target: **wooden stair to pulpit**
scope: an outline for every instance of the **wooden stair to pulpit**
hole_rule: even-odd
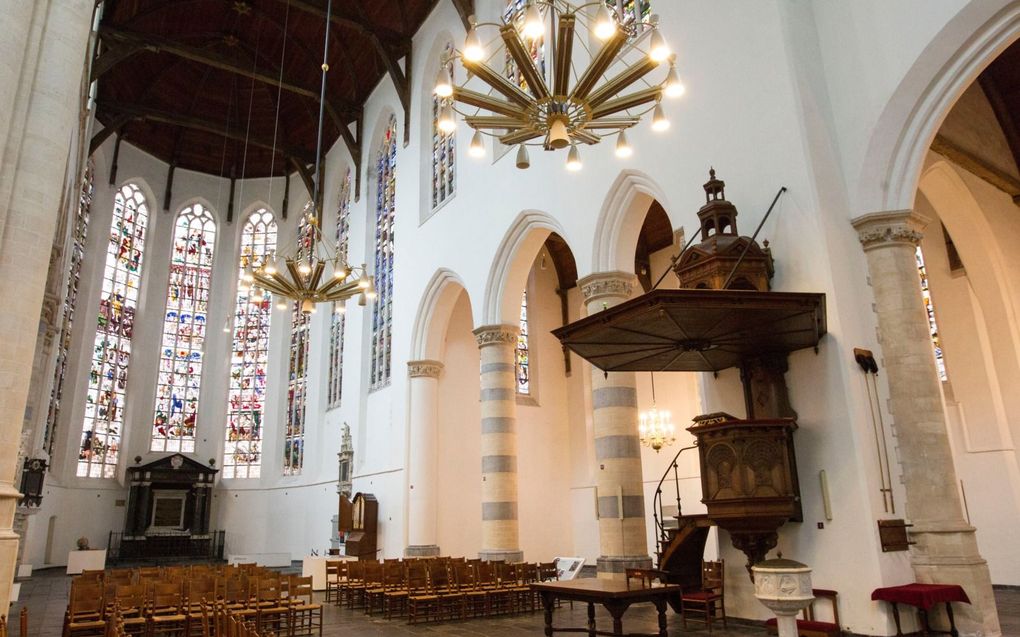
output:
[[[668,582],[680,585],[686,590],[696,589],[701,586],[702,561],[704,557],[704,551],[709,532],[713,522],[704,514],[676,516],[675,507],[663,507],[662,538],[660,542],[657,557],[658,570],[668,573]]]

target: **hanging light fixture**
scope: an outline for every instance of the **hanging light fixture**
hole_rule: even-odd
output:
[[[577,144],[593,145],[639,123],[646,113],[655,111],[655,130],[664,130],[669,125],[660,103],[662,96],[679,97],[684,91],[675,67],[675,57],[658,27],[657,15],[646,21],[622,21],[616,10],[600,0],[577,3],[571,0],[532,0],[506,15],[501,23],[477,23],[472,16],[464,46],[444,61],[444,66],[458,60],[466,72],[463,84],[450,81],[450,74],[441,72],[434,91],[477,133],[496,137],[505,145],[519,145],[517,167],[528,167],[525,145],[543,146],[546,150],[567,149],[575,156]],[[507,78],[504,70],[489,66],[486,50],[502,48],[516,69],[520,82]],[[551,61],[548,75],[537,67],[531,53],[538,38],[545,38]],[[647,76],[666,62],[670,72],[658,83],[649,81]],[[483,44],[479,32],[484,29],[498,33],[491,42]],[[601,41],[601,48],[592,53],[587,47],[590,42]],[[441,128],[454,119],[440,117]],[[586,66],[577,67],[580,60],[586,60]],[[641,88],[627,92],[635,84]],[[503,55],[491,56],[503,61]],[[568,165],[580,164],[569,160]]]
[[[473,157],[480,158],[485,156],[485,148],[482,136],[480,132],[476,131],[473,135],[469,148],[469,154]]]
[[[639,436],[642,443],[658,452],[662,447],[671,445],[676,442],[674,425],[672,424],[670,412],[657,409],[655,402],[654,373],[651,373],[652,403],[652,409],[640,413],[639,420]]]
[[[249,298],[254,302],[261,301],[268,292],[276,296],[276,308],[286,309],[290,301],[297,303],[304,314],[313,314],[318,303],[337,303],[340,308],[348,298],[359,296],[359,305],[365,305],[367,300],[375,297],[373,278],[367,274],[366,264],[356,268],[349,265],[335,247],[328,244],[323,238],[320,227],[321,213],[320,207],[322,142],[330,33],[332,0],[328,0],[325,20],[325,32],[320,95],[320,103],[313,198],[304,219],[309,229],[309,236],[305,243],[300,236],[292,256],[270,254],[262,261],[245,269],[241,283],[242,291],[250,289]],[[455,127],[451,108],[449,114],[450,124]]]

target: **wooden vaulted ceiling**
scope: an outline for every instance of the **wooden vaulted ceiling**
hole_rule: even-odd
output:
[[[285,175],[297,170],[308,187],[315,158],[327,0],[105,0],[99,31],[99,43],[91,74],[98,82],[97,118],[106,128],[93,139],[93,150],[113,133],[175,167],[226,177],[246,178]],[[411,38],[439,0],[332,0],[323,148],[328,149],[341,137],[356,159],[360,155],[364,102],[379,81],[387,77],[395,84],[405,113],[409,104]],[[464,17],[470,10],[470,0],[453,0]]]
[[[990,103],[1005,136],[1016,165],[1020,170],[1020,41],[1016,41],[995,59],[979,76],[979,83]]]

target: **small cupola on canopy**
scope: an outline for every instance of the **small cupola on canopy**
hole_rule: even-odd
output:
[[[688,248],[675,263],[674,270],[681,288],[710,289],[727,289],[769,291],[771,278],[774,274],[774,263],[766,240],[763,248],[752,238],[739,236],[737,226],[738,211],[735,206],[725,198],[725,182],[717,177],[713,167],[709,172],[709,180],[703,185],[706,195],[706,202],[697,213],[700,221],[701,242]]]

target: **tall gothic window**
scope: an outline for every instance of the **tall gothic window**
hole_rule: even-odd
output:
[[[651,18],[651,0],[606,0],[606,4],[611,8],[616,9],[617,15],[623,25],[631,24],[648,23]]]
[[[522,37],[523,44],[529,52],[532,60],[541,76],[545,78],[545,51],[544,36],[532,39]],[[506,0],[503,16],[504,23],[509,24],[514,20],[519,28],[524,18],[524,9],[528,0]],[[508,50],[506,51],[504,65],[505,77],[523,89],[527,91],[527,84],[515,61],[511,57]]]
[[[328,383],[328,405],[333,408],[340,404],[342,393],[343,344],[345,325],[345,304],[334,302],[330,328],[329,366]],[[338,257],[345,263],[348,256],[352,176],[349,167],[341,184],[337,214],[335,233]]]
[[[179,212],[175,227],[165,313],[150,450],[156,452],[194,452],[197,414],[198,410],[216,228],[212,214],[200,204],[194,204]]]
[[[522,295],[520,310],[519,325],[520,329],[515,353],[517,385],[517,393],[523,395],[529,395],[531,378],[530,373],[528,313],[527,290]]]
[[[302,313],[300,303],[294,302],[291,321],[291,337],[289,355],[289,367],[287,413],[284,435],[284,475],[300,475],[303,466],[307,377],[307,361],[309,353],[310,315]],[[296,259],[306,258],[311,245],[314,228],[308,217],[312,212],[312,206],[310,202],[306,207],[298,228],[299,248]]]
[[[242,290],[239,284],[235,307],[232,351],[223,470],[223,478],[255,478],[260,476],[263,427],[264,423],[271,309],[271,294],[266,294],[258,301],[249,298],[248,290]],[[277,248],[277,223],[267,209],[259,209],[249,216],[242,231],[238,280],[240,284],[246,267],[261,265]]]
[[[940,332],[936,322],[935,311],[929,287],[929,281],[923,256],[920,246],[915,251],[921,286],[923,300],[929,323],[931,341],[933,346],[937,369],[940,380],[946,381],[948,377],[941,341]]]
[[[374,276],[377,297],[373,305],[371,365],[370,384],[373,388],[386,384],[391,378],[391,357],[394,243],[394,214],[396,151],[396,118],[392,115],[378,154],[376,171],[377,181]]]
[[[432,100],[432,196],[431,203],[433,211],[449,199],[453,197],[455,185],[455,132],[444,133],[438,126],[439,116],[444,100],[433,93]],[[442,58],[443,63],[451,59],[453,52],[452,44],[447,43]],[[452,65],[450,69],[452,80]]]
[[[105,263],[102,291],[91,365],[77,469],[77,476],[95,478],[114,478],[119,455],[134,320],[137,307],[148,215],[149,211],[143,194],[134,184],[126,184],[116,194]]]
[[[83,257],[94,190],[94,166],[91,161],[87,165],[81,186],[79,199],[71,231],[65,292],[55,349],[54,375],[43,440],[43,448],[52,456],[53,446],[63,391],[74,316],[74,311],[77,301],[81,267]]]

